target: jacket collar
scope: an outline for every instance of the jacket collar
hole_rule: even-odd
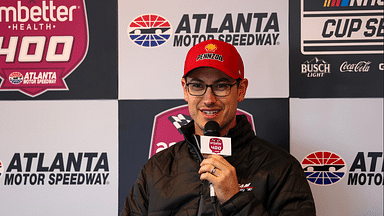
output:
[[[255,136],[255,134],[250,123],[248,121],[246,116],[244,115],[237,115],[236,118],[236,126],[230,129],[228,133],[225,137],[230,137],[232,140],[232,148],[235,149],[239,147],[244,143],[247,143],[247,141]],[[195,130],[194,127],[194,123],[193,119],[192,121],[180,128],[185,138],[189,145],[194,144],[195,144],[194,137]]]

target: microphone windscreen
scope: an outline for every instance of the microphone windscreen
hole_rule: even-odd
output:
[[[210,121],[206,123],[204,127],[204,135],[207,136],[220,136],[221,134],[221,130],[219,124],[215,121]]]

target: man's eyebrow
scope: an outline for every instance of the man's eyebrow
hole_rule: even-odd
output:
[[[203,82],[201,79],[195,78],[191,78],[190,82],[191,81]]]

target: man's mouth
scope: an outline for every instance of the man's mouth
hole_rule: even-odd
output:
[[[204,110],[203,113],[207,115],[214,115],[219,112],[217,111],[210,111]]]

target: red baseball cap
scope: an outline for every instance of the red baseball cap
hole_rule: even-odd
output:
[[[239,78],[244,79],[244,67],[242,59],[240,55],[234,46],[225,42],[215,39],[211,39],[197,44],[191,48],[187,54],[184,67],[184,77],[192,70],[201,67],[210,67],[215,68],[223,72],[232,78],[237,79]]]

